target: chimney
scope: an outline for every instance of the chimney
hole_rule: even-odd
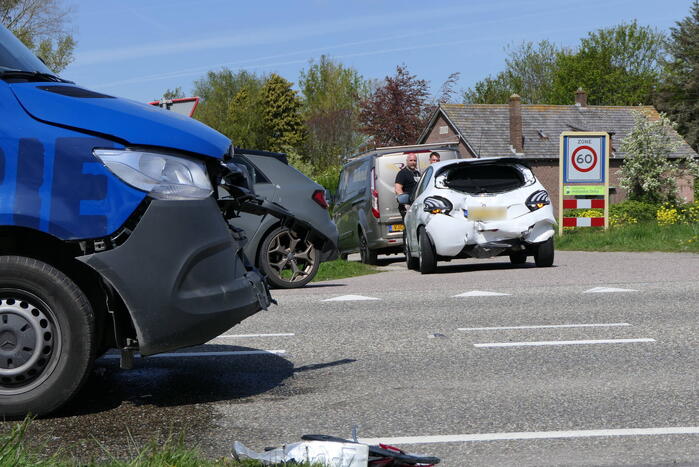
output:
[[[583,89],[579,87],[575,93],[575,105],[579,107],[587,107],[587,94]]]
[[[509,113],[510,135],[510,141],[512,150],[517,154],[523,154],[523,136],[522,125],[521,102],[520,95],[514,94],[509,97]]]

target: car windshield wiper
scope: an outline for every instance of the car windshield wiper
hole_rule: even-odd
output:
[[[0,71],[0,79],[14,78],[25,79],[32,81],[56,82],[73,83],[50,73],[45,73],[37,71],[28,71],[22,70],[8,69]]]

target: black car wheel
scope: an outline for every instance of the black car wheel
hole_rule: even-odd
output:
[[[360,233],[359,240],[359,245],[361,262],[365,264],[373,265],[377,265],[377,253],[369,248],[365,235]]]
[[[509,255],[510,260],[511,264],[516,265],[524,264],[527,260],[527,256],[526,251],[521,251]]]
[[[549,267],[553,265],[554,259],[554,242],[553,238],[551,238],[537,245],[534,255],[535,263],[537,267]]]
[[[86,297],[73,281],[52,266],[34,259],[15,256],[0,256],[0,398],[4,401],[0,405],[0,416],[11,418],[22,417],[29,413],[40,416],[51,412],[67,402],[81,387],[87,376],[96,352],[95,323],[93,311]]]
[[[405,230],[403,236],[404,251],[406,262],[407,268],[410,270],[419,270],[419,258],[414,258],[411,253],[407,240],[407,235]]]
[[[419,251],[419,269],[422,274],[426,274],[433,273],[436,269],[436,254],[433,246],[424,228],[420,228],[418,233],[419,239],[419,243],[418,247]]]
[[[296,236],[288,229],[284,227],[280,227],[271,231],[265,238],[261,246],[258,261],[259,266],[266,275],[270,284],[278,288],[295,288],[304,286],[313,279],[319,267],[319,259],[317,250],[312,243]]]

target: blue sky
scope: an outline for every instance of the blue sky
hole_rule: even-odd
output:
[[[411,73],[429,81],[435,93],[452,72],[461,72],[458,89],[465,89],[486,76],[503,69],[506,45],[546,39],[565,46],[573,46],[590,31],[632,20],[666,31],[690,12],[691,0],[591,0],[584,1],[554,0],[443,0],[438,2],[363,0],[270,0],[254,2],[222,0],[83,0],[76,2],[71,26],[78,41],[74,62],[63,72],[63,76],[91,89],[144,102],[159,98],[166,89],[179,86],[190,96],[194,82],[210,70],[218,70],[225,66],[234,70],[245,69],[259,74],[275,72],[293,82],[297,82],[300,71],[308,68],[309,61],[326,54],[357,70],[366,78],[380,79],[395,72],[396,65],[406,64]]]

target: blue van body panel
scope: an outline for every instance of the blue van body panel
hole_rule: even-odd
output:
[[[132,145],[143,145],[176,149],[221,159],[228,150],[231,142],[227,137],[196,120],[161,108],[125,99],[108,96],[100,97],[74,97],[68,94],[81,95],[80,91],[89,96],[90,92],[76,86],[64,83],[14,83],[9,86],[25,110],[36,119],[52,124],[109,136]],[[71,87],[77,92],[61,93],[46,91],[52,87],[65,89]]]
[[[63,240],[73,240],[106,237],[118,230],[138,206],[147,194],[130,186],[113,175],[92,153],[94,148],[118,148],[123,147],[109,140],[42,123],[30,117],[20,106],[7,83],[0,81],[0,226],[20,226],[42,231]]]

